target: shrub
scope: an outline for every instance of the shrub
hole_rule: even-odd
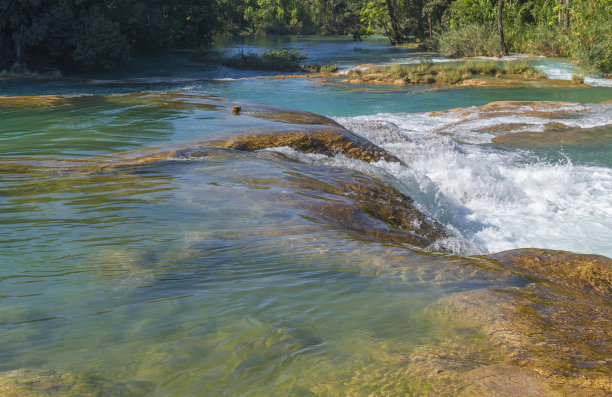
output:
[[[579,75],[575,73],[574,72],[571,79],[573,84],[583,84],[584,82],[584,75]]]
[[[439,53],[443,56],[456,58],[461,57],[486,56],[498,56],[501,52],[498,36],[494,27],[482,25],[470,24],[444,32],[439,39]]]
[[[504,65],[504,71],[509,74],[513,74],[517,75],[522,74],[531,69],[532,69],[532,66],[527,63],[518,61],[520,62],[506,62]]]
[[[526,78],[533,79],[541,79],[546,78],[546,75],[541,71],[533,67],[530,67],[530,68],[523,72],[523,74]]]
[[[573,5],[575,12],[572,13],[571,27],[571,31],[573,38],[570,48],[570,53],[571,57],[579,61],[585,70],[601,72],[606,75],[612,75],[612,29],[610,29],[610,20],[612,20],[612,5],[609,0],[574,0]]]
[[[389,77],[397,79],[402,78],[407,74],[406,69],[399,64],[397,63],[393,63],[389,68],[387,72]]]
[[[567,36],[555,26],[545,25],[541,26],[528,26],[521,30],[509,30],[507,38],[511,51],[527,54],[533,54],[557,57],[566,56],[569,48]]]
[[[321,67],[321,72],[324,73],[334,73],[338,71],[338,65],[334,63],[335,64],[326,64],[322,66]]]
[[[333,63],[334,64],[331,63],[327,64],[322,64],[324,65],[316,64],[302,65],[301,70],[305,72],[329,74],[337,72],[339,68],[337,64]]]
[[[267,51],[261,55],[262,62],[265,69],[286,71],[299,69],[300,62],[304,61],[308,57],[293,49],[291,50],[279,50]]]
[[[458,70],[449,69],[447,70],[441,70],[436,76],[436,82],[443,84],[455,84],[463,80],[462,73]]]
[[[461,65],[459,69],[462,73],[479,74],[492,74],[496,73],[499,69],[497,62],[491,61],[474,61],[470,60]]]
[[[268,70],[285,71],[300,71],[300,63],[308,58],[295,50],[279,50],[267,51],[260,55],[253,52],[246,53],[242,51],[230,58],[224,59],[222,63],[223,65],[240,69]]]

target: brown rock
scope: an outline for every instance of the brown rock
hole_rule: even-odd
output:
[[[496,395],[514,395],[504,393],[505,388],[511,385],[511,379],[521,379],[518,384],[536,384],[541,392],[535,395],[573,395],[606,396],[612,393],[612,337],[612,310],[608,305],[579,296],[568,295],[536,284],[531,284],[525,287],[500,290],[478,290],[453,295],[441,303],[449,317],[449,322],[453,318],[465,326],[466,322],[473,321],[474,326],[479,327],[490,341],[506,354],[503,372],[509,372],[501,376],[502,384],[498,373],[488,381],[482,378],[474,391],[480,390],[487,395],[495,391]],[[483,379],[489,384],[481,390]],[[476,376],[480,373],[479,369],[473,371]],[[506,375],[517,373],[505,379]]]
[[[318,128],[285,131],[266,134],[260,134],[244,135],[207,143],[208,146],[226,148],[245,151],[253,151],[270,148],[287,146],[304,153],[314,153],[332,156],[339,153],[351,158],[368,162],[382,160],[400,162],[397,158],[374,144],[344,129],[337,127],[326,127],[322,126]]]
[[[490,255],[489,258],[494,259],[508,268],[535,277],[548,280],[558,284],[581,289],[585,291],[612,298],[612,259],[598,255],[575,254],[570,252],[539,249],[519,249]]]

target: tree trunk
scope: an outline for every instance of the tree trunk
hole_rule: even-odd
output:
[[[429,28],[429,38],[431,41],[432,37],[432,29],[431,14],[429,13],[427,13],[427,16]]]
[[[558,13],[558,23],[561,24],[562,22],[562,17],[563,1],[565,0],[559,0]]]
[[[391,26],[391,35],[390,39],[393,44],[403,44],[403,37],[397,16],[396,12],[396,8],[393,0],[386,0],[386,2],[389,14]]]
[[[503,28],[503,14],[504,0],[498,0],[498,16],[497,14],[498,30],[499,34],[501,51],[503,56],[507,56],[508,52],[505,43]]]
[[[569,0],[565,0],[565,20],[564,27],[565,29],[569,29],[570,23],[570,2]]]

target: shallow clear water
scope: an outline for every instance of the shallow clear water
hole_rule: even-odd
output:
[[[483,351],[482,364],[500,359],[476,329],[449,322],[430,305],[456,292],[524,285],[527,279],[499,271],[485,259],[430,252],[378,239],[331,221],[319,209],[330,203],[356,204],[321,187],[330,183],[370,177],[389,183],[414,199],[418,208],[459,233],[445,248],[467,255],[531,246],[612,255],[612,148],[611,144],[612,104],[596,104],[612,98],[611,88],[526,89],[353,87],[307,79],[266,79],[218,80],[254,74],[192,64],[178,51],[170,56],[140,60],[120,75],[72,76],[55,80],[0,80],[0,96],[61,94],[75,97],[0,99],[0,334],[0,377],[17,376],[26,380],[49,374],[62,374],[66,384],[76,384],[66,394],[106,393],[112,395],[361,395],[391,390],[393,394],[419,393],[423,385],[403,372],[407,356],[459,339]],[[290,107],[326,115],[399,157],[405,164],[383,162],[369,164],[339,156],[308,155],[286,148],[250,153],[217,149],[188,160],[172,158],[142,165],[111,166],[137,154],[133,150],[168,150],[251,130],[283,130],[291,125],[246,115],[234,118],[225,108],[206,105],[191,94],[207,94]],[[306,52],[317,62],[332,59],[345,66],[369,62],[384,63],[421,56],[409,50],[392,49],[379,40],[356,43],[346,39],[291,38],[266,44],[271,47],[290,46]],[[462,116],[431,111],[483,105],[498,100],[550,100],[581,103],[563,105],[565,113],[481,115],[475,107]],[[175,95],[109,95],[142,92],[171,92]],[[232,52],[250,43],[229,46]],[[514,140],[493,141],[509,134]],[[507,129],[484,129],[508,124]]]

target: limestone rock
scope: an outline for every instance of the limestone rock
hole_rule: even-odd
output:
[[[495,254],[488,256],[509,268],[539,278],[549,280],[558,284],[581,289],[585,291],[612,298],[612,259],[598,255],[575,254],[570,252],[539,249],[518,249]]]

